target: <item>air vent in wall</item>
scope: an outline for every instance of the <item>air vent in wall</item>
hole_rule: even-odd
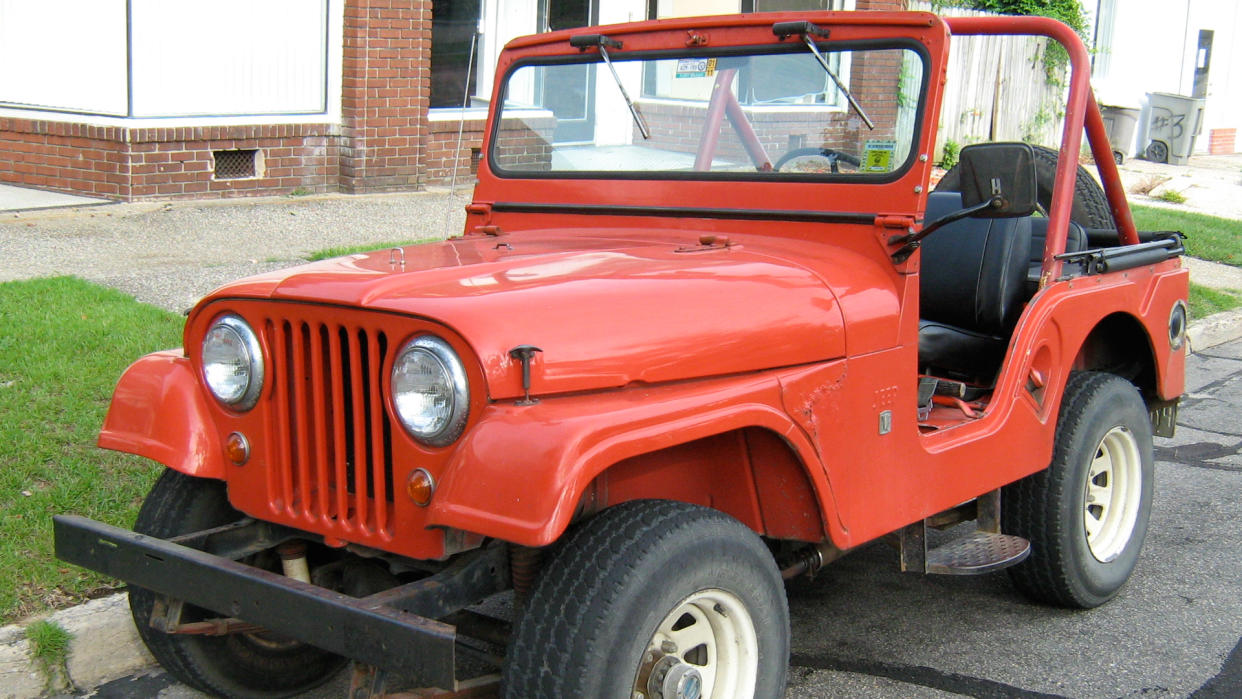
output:
[[[253,149],[245,150],[223,150],[213,151],[214,167],[214,179],[233,179],[252,178],[256,176],[256,162],[257,150]]]

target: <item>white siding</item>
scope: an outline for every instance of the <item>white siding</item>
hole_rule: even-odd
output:
[[[102,118],[124,116],[165,120],[188,117],[240,120],[252,115],[319,115],[319,120],[339,114],[342,0],[131,0],[128,19],[124,0],[0,0],[0,107],[80,113]]]
[[[215,0],[209,3],[198,0],[133,0],[133,93],[134,117],[157,116],[301,113],[325,111],[325,38],[327,15],[326,0]]]
[[[126,17],[125,0],[0,0],[0,103],[57,110],[123,115],[127,112],[126,75]]]
[[[1146,92],[1163,92],[1191,95],[1199,29],[1214,30],[1213,49],[1203,132],[1196,144],[1196,151],[1205,152],[1208,146],[1208,130],[1216,128],[1242,128],[1242,49],[1237,47],[1242,35],[1242,3],[1231,0],[1119,0],[1112,3],[1112,17],[1099,17],[1102,24],[1111,28],[1098,50],[1109,57],[1104,64],[1097,58],[1096,90],[1103,103],[1143,108],[1146,121]],[[1146,143],[1137,143],[1140,151]],[[1140,122],[1139,134],[1145,126]]]

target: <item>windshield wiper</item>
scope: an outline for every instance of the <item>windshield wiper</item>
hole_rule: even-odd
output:
[[[849,104],[861,118],[870,130],[874,130],[874,123],[864,111],[830,66],[811,38],[811,34],[827,38],[829,33],[826,29],[821,28],[809,21],[779,22],[773,25],[773,33],[783,40],[794,34],[799,35],[839,90],[844,94]]]
[[[607,51],[607,47],[621,49],[622,42],[600,34],[570,36],[570,46],[584,50],[590,47],[597,47],[628,107],[634,122],[645,140],[650,140],[650,133],[646,124],[623,85]]]

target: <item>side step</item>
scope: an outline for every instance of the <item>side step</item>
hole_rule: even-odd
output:
[[[1030,552],[1030,542],[1018,536],[981,532],[976,533],[950,542],[926,552],[925,572],[929,574],[962,575],[974,575],[988,573],[1014,565],[1027,558]]]
[[[1018,564],[1030,555],[1030,542],[1024,538],[1000,533],[999,519],[1000,491],[996,490],[981,496],[974,502],[978,531],[951,541],[929,550],[927,546],[927,528],[930,520],[925,519],[903,528],[899,533],[901,568],[903,572],[950,575],[975,575],[993,572]]]

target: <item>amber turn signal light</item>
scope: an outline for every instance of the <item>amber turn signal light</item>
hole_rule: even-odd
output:
[[[235,465],[239,466],[243,465],[248,461],[250,453],[250,447],[245,436],[238,432],[233,432],[227,438],[225,444],[225,450],[227,458]]]
[[[435,482],[429,472],[419,467],[411,473],[406,484],[406,493],[415,504],[421,506],[428,506],[435,489]]]

